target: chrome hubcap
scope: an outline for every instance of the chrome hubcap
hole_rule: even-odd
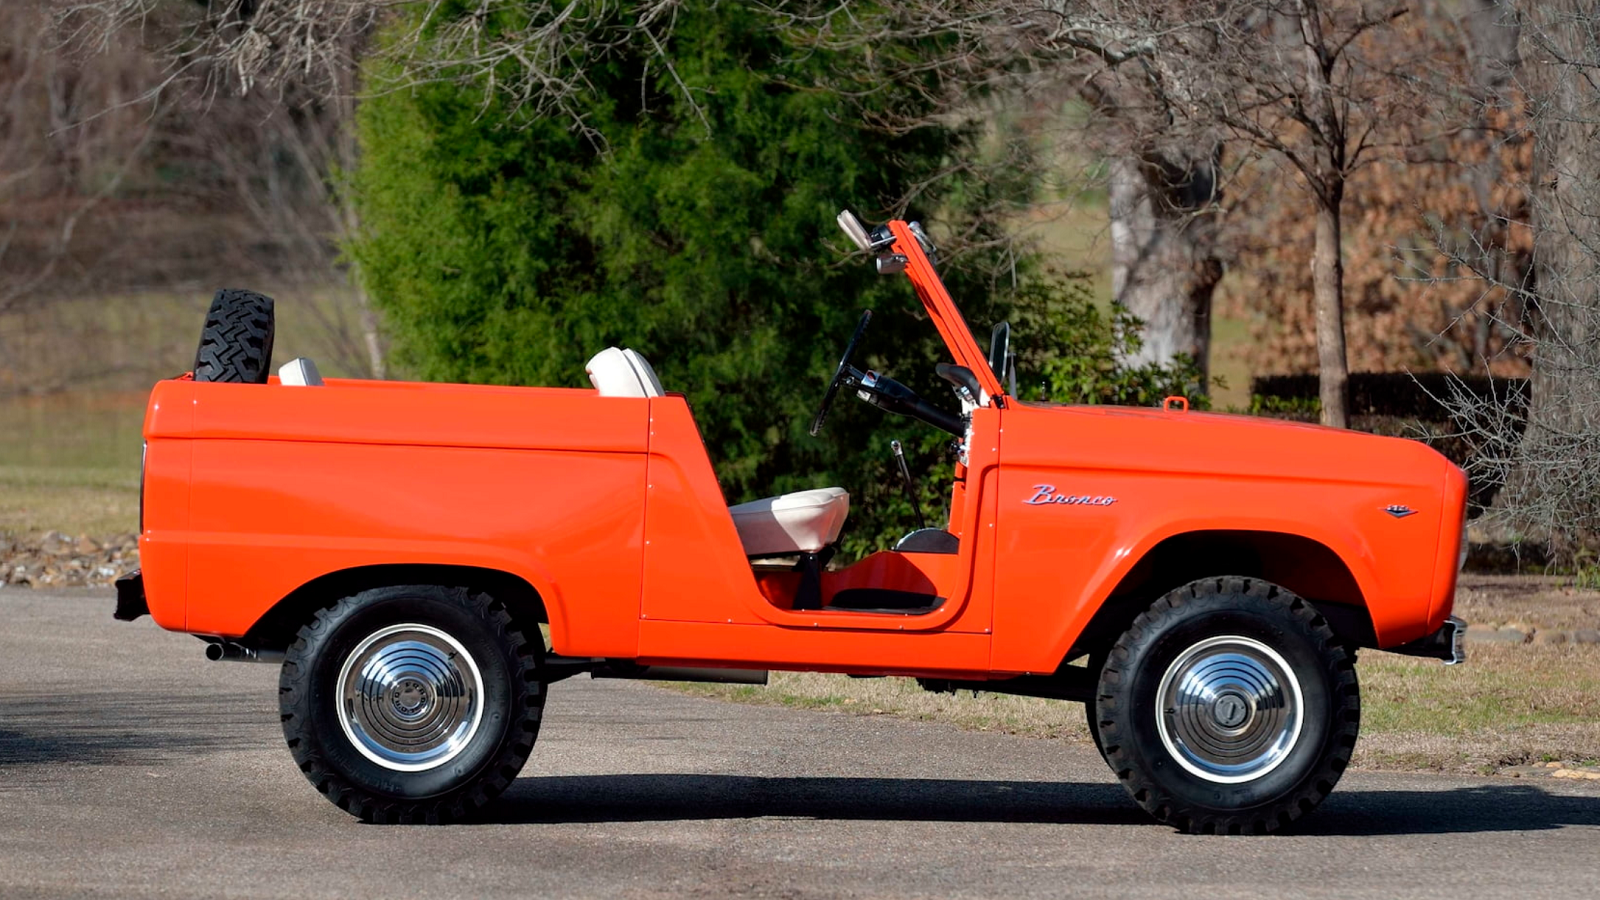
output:
[[[1242,636],[1219,636],[1202,641],[1182,653],[1168,668],[1158,687],[1160,707],[1157,723],[1162,743],[1178,764],[1191,773],[1214,783],[1238,783],[1261,777],[1280,765],[1297,744],[1303,725],[1303,706],[1300,686],[1289,664],[1274,650],[1261,642]]]
[[[347,738],[363,756],[383,767],[398,771],[420,771],[440,766],[455,758],[470,744],[482,721],[483,679],[476,663],[458,641],[439,629],[417,623],[387,627],[366,638],[347,657],[340,671],[338,717]]]

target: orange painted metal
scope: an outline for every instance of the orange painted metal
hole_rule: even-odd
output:
[[[1051,671],[1121,579],[1154,547],[1167,538],[1195,532],[1250,531],[1302,536],[1330,548],[1343,562],[1366,599],[1380,645],[1392,647],[1438,628],[1446,612],[1435,616],[1441,521],[1459,531],[1462,499],[1443,496],[1439,487],[1455,467],[1420,443],[1339,430],[1239,416],[1102,407],[1039,407],[1016,403],[1005,415],[1001,472],[995,661],[997,668],[1015,672]],[[1045,617],[1018,598],[1051,596],[1057,611]],[[1106,504],[1043,502],[1050,497],[1083,497]],[[1418,512],[1399,519],[1384,510],[1402,504]],[[1448,565],[1453,574],[1457,560],[1452,549]]]
[[[164,381],[156,387],[146,428],[149,449],[143,565],[149,601],[160,623],[196,633],[238,637],[288,593],[322,575],[360,566],[404,564],[460,565],[506,571],[531,583],[549,608],[554,641],[576,654],[632,656],[636,652],[649,408],[646,401],[595,397],[593,392],[461,388],[453,386],[369,389],[367,383],[334,381],[316,388]],[[373,442],[373,430],[381,429],[386,443]],[[155,413],[188,409],[188,417]]]
[[[142,560],[149,607],[164,628],[225,637],[240,637],[285,596],[323,576],[370,565],[427,564],[493,569],[525,579],[544,599],[556,653],[667,663],[980,678],[1055,670],[1104,603],[1129,601],[1116,588],[1164,540],[1197,533],[1250,532],[1313,542],[1330,551],[1325,561],[1303,560],[1301,577],[1330,585],[1325,601],[1365,604],[1381,646],[1394,646],[1437,629],[1452,608],[1466,483],[1460,471],[1422,444],[1303,425],[1182,410],[1035,406],[1008,397],[907,224],[890,223],[913,287],[956,362],[973,370],[994,404],[972,411],[963,461],[953,465],[949,531],[960,539],[958,554],[878,553],[822,577],[822,599],[859,587],[911,591],[944,599],[932,613],[907,615],[793,608],[798,574],[751,569],[691,412],[684,398],[606,399],[589,390],[330,380],[320,388],[162,381],[153,392],[144,430],[148,446]]]

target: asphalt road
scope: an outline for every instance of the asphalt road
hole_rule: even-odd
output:
[[[363,826],[318,796],[290,761],[277,724],[274,666],[204,662],[199,641],[140,623],[113,623],[109,591],[0,591],[0,899],[79,897],[653,897],[657,896],[896,897],[1442,897],[1595,897],[1600,880],[1600,784],[1354,772],[1296,834],[1266,837],[1188,837],[1147,822],[1089,747],[888,719],[722,704],[641,685],[578,679],[554,686],[534,759],[484,823],[443,828]]]

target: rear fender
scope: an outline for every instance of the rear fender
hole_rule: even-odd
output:
[[[559,623],[565,625],[567,618],[564,614],[550,615],[550,609],[560,610],[559,594],[547,578],[535,578],[546,587],[542,589],[525,575],[500,569],[460,565],[422,564],[377,564],[349,568],[327,573],[296,588],[276,604],[251,626],[244,637],[244,642],[257,648],[284,649],[292,642],[299,628],[311,620],[317,611],[344,597],[375,588],[402,585],[446,585],[484,592],[504,603],[527,638],[540,623],[550,623],[553,634]]]

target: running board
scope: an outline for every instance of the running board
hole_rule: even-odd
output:
[[[549,684],[584,673],[595,679],[606,679],[765,685],[768,680],[768,672],[763,670],[705,667],[643,666],[629,660],[590,658],[569,658],[548,654],[543,663],[543,682]]]
[[[1081,702],[1093,701],[1096,691],[1096,674],[1083,667],[1065,666],[1057,674],[1049,676],[1028,675],[994,680],[958,680],[917,678],[918,684],[925,690],[936,693],[954,693],[958,690],[1005,694]]]

